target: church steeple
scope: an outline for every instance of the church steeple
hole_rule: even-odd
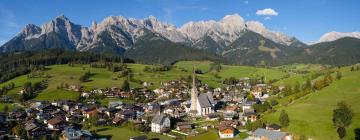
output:
[[[196,113],[197,113],[197,103],[198,97],[196,85],[196,80],[195,67],[193,67],[193,71],[192,76],[193,80],[191,93],[191,106],[190,108],[191,112]]]

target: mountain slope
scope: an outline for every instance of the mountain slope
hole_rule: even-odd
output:
[[[317,63],[323,64],[340,65],[346,65],[358,63],[360,62],[360,39],[353,38],[349,37],[345,37],[334,41],[315,44],[308,47],[307,47],[302,55],[298,56],[298,61],[302,62]]]

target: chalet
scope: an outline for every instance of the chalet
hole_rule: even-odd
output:
[[[80,92],[82,90],[82,86],[78,85],[71,85],[67,88],[69,88],[69,90],[74,90],[72,91]]]
[[[235,129],[233,128],[237,127],[238,123],[237,121],[222,121],[217,128],[218,128],[218,131],[220,138],[233,138],[235,134]]]
[[[215,121],[213,120],[218,120],[219,115],[215,113],[211,113],[213,114],[208,114],[206,119],[208,120]]]
[[[156,112],[160,111],[160,107],[162,107],[157,103],[149,103],[147,104],[143,107],[146,113],[147,112]]]
[[[69,114],[65,115],[65,120],[69,122],[79,123],[83,121],[83,116],[79,114],[74,114],[70,115]]]
[[[223,126],[225,127],[220,127],[219,126],[218,131],[220,138],[234,138],[234,135],[235,131],[233,127],[229,126]]]
[[[263,128],[259,128],[255,130],[250,137],[251,138],[255,140],[291,140],[293,139],[292,136],[284,132],[277,131],[267,130]]]
[[[281,127],[280,125],[276,124],[269,124],[271,125],[267,125],[265,129],[268,130],[276,131],[280,131]]]
[[[136,111],[132,110],[123,110],[125,111],[121,111],[115,114],[115,116],[118,116],[123,119],[127,120],[131,120],[135,119],[136,115]]]
[[[236,113],[237,109],[237,106],[233,105],[231,106],[227,106],[225,111],[228,113]]]
[[[31,138],[40,138],[42,136],[49,134],[49,130],[48,132],[45,127],[40,123],[34,120],[31,120],[25,123],[25,129],[28,137]]]
[[[67,124],[63,119],[59,117],[54,117],[56,118],[53,118],[47,121],[48,127],[50,130],[63,130],[67,125]]]
[[[192,126],[190,122],[177,122],[176,124],[176,128],[177,130],[185,132],[191,130],[192,128]]]
[[[252,122],[256,121],[257,120],[259,115],[252,109],[248,109],[250,110],[244,110],[244,113],[242,115],[245,122],[249,121]]]
[[[121,101],[112,101],[108,103],[108,108],[113,108],[120,109],[123,104]]]
[[[76,129],[73,127],[69,127],[65,128],[60,139],[63,140],[92,140],[94,138],[93,135],[89,132],[91,131],[85,130]]]
[[[125,120],[118,116],[114,117],[112,120],[112,124],[118,125],[122,124]]]
[[[82,114],[85,118],[89,118],[98,114],[98,112],[96,108],[91,108],[93,109],[88,109],[83,111]]]
[[[157,115],[152,119],[151,126],[151,131],[157,133],[162,133],[168,131],[170,128],[170,121],[169,117],[168,117],[164,114],[159,114],[161,115]]]
[[[235,115],[235,113],[233,112],[226,112],[223,114],[224,120],[233,120],[233,119]]]

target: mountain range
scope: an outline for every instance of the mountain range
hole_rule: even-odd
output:
[[[279,32],[269,30],[261,23],[257,21],[246,21],[238,14],[228,15],[218,21],[211,20],[207,21],[189,22],[178,28],[174,25],[159,21],[153,16],[143,19],[126,18],[121,16],[109,16],[99,23],[93,22],[91,27],[85,27],[74,23],[63,15],[61,15],[50,21],[40,26],[29,24],[17,35],[0,47],[0,52],[35,51],[52,48],[62,48],[66,50],[79,51],[92,51],[100,53],[112,53],[126,56],[142,63],[156,63],[160,61],[164,63],[171,63],[178,60],[189,59],[202,59],[221,60],[228,63],[251,65],[276,65],[296,62],[313,63],[320,63],[340,65],[357,63],[360,59],[360,42],[359,44],[360,33],[356,32],[352,33],[345,33],[331,32],[322,36],[320,40],[316,44],[308,45],[295,38]]]

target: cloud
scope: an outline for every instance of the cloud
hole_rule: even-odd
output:
[[[271,18],[272,17],[268,16],[263,19],[267,20],[271,20]]]
[[[249,4],[249,2],[250,1],[247,0],[243,1],[243,4]]]
[[[257,10],[256,14],[262,16],[275,16],[279,15],[278,12],[277,12],[274,10],[270,8],[266,8],[262,10]]]

